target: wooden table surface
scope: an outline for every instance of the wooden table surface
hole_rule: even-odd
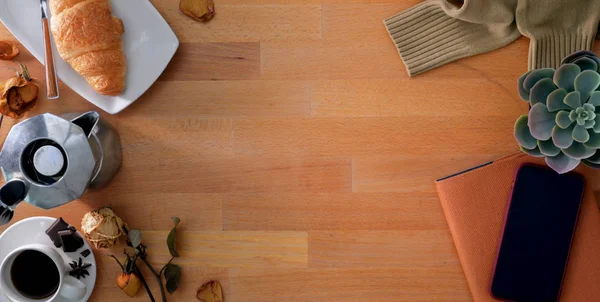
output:
[[[48,211],[21,204],[13,221],[34,215],[61,216],[77,226],[84,212],[108,204],[134,228],[141,228],[154,264],[163,264],[170,258],[164,241],[171,224],[170,216],[182,218],[179,242],[182,257],[176,260],[183,270],[181,287],[168,301],[194,301],[197,287],[211,278],[222,282],[226,301],[467,301],[472,300],[434,187],[434,179],[518,151],[512,135],[514,120],[528,108],[518,97],[515,80],[527,69],[528,40],[524,38],[491,53],[464,59],[410,79],[383,25],[382,20],[421,1],[410,0],[216,0],[216,17],[209,24],[200,24],[182,15],[175,0],[151,0],[179,37],[182,44],[164,73],[142,98],[118,115],[101,114],[120,131],[123,147],[123,166],[113,182],[102,191],[86,193],[79,201]],[[148,301],[143,290],[132,300],[115,286],[118,266],[101,251],[95,251],[100,272],[91,301]],[[92,110],[96,108],[61,83],[61,98],[56,101],[41,100],[29,116],[46,112],[59,113]],[[42,66],[20,45],[22,53],[15,59],[27,64],[34,77],[44,79]],[[2,79],[11,75],[14,64],[2,61],[0,67]],[[0,131],[1,142],[15,121],[5,119]],[[0,39],[16,39],[0,24]]]

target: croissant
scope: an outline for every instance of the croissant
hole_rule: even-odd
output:
[[[94,90],[103,95],[118,95],[125,89],[126,60],[122,47],[122,41],[121,37],[124,32],[123,23],[119,18],[112,16],[109,0],[50,0],[50,9],[52,13],[51,24],[51,29],[57,49],[61,57],[71,65],[73,69],[84,77]]]

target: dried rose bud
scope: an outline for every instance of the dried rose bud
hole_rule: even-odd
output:
[[[114,213],[110,207],[104,207],[95,211],[89,212],[85,214],[82,220],[82,230],[87,240],[97,248],[109,248],[115,245],[119,238],[120,237],[125,234],[124,227],[127,227],[123,220]]]
[[[19,54],[19,50],[16,44],[12,42],[8,41],[0,41],[0,60],[11,60],[16,56]]]
[[[117,283],[119,287],[120,288],[130,297],[134,297],[138,292],[141,286],[141,281],[138,276],[134,273],[129,273],[121,272],[118,277],[117,279]]]
[[[214,16],[215,12],[214,8],[214,4],[212,0],[180,0],[180,4],[179,7],[180,11],[189,17],[197,21],[206,22],[210,21]]]

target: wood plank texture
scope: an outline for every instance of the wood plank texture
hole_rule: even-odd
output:
[[[466,301],[472,300],[434,187],[435,179],[518,151],[512,132],[515,119],[528,110],[516,92],[516,79],[526,70],[529,40],[524,37],[498,50],[454,62],[410,79],[381,21],[422,0],[217,0],[215,18],[207,23],[198,23],[179,13],[177,0],[150,0],[180,38],[180,49],[156,83],[135,103],[118,115],[100,114],[119,130],[123,146],[123,163],[120,171],[105,189],[86,193],[81,199],[47,212],[24,203],[17,209],[14,221],[33,216],[63,217],[77,227],[85,212],[108,204],[134,228],[142,229],[152,263],[158,268],[170,259],[164,238],[172,225],[171,215],[182,218],[178,241],[182,256],[174,261],[182,267],[181,286],[168,301],[194,301],[197,288],[207,280],[221,280],[226,301]],[[52,102],[45,99],[43,67],[22,45],[17,60],[28,65],[41,87],[39,103],[26,117],[48,112],[56,114],[97,109],[60,82],[61,99]],[[91,301],[149,301],[143,292],[130,299],[114,284],[120,268],[101,250],[95,250],[99,275]],[[14,75],[15,62],[0,61],[0,80]],[[0,131],[0,144],[16,121],[5,118]],[[0,40],[16,40],[5,27],[0,25]],[[588,180],[600,177],[600,171],[585,171]],[[159,295],[158,287],[150,280],[155,297]],[[598,191],[600,183],[588,181]],[[110,252],[120,255],[121,246]]]
[[[184,266],[204,266],[222,268],[272,268],[285,267],[306,268],[308,263],[308,241],[306,232],[288,231],[235,231],[199,232],[182,230],[182,235],[178,237],[179,241],[178,250],[182,257],[176,262]],[[143,234],[144,242],[152,252],[150,262],[155,263],[167,263],[171,257],[165,243],[168,233],[164,231],[147,231]]]
[[[260,77],[260,43],[254,42],[247,43],[181,43],[173,59],[158,80],[165,81],[173,81],[178,80],[188,81],[201,80],[254,79]]]
[[[311,83],[301,82],[246,80],[233,81],[229,80],[221,81],[185,81],[162,81],[156,82],[149,92],[138,101],[144,105],[139,106],[135,103],[136,110],[127,110],[122,114],[126,115],[164,117],[181,117],[185,116],[204,117],[278,117],[306,117],[311,115],[311,105],[310,100],[312,88]],[[164,106],[164,104],[174,104],[171,106]]]
[[[424,268],[394,269],[378,268],[374,269],[364,268],[355,268],[311,269],[299,271],[293,270],[261,270],[237,269],[229,272],[230,287],[235,289],[231,301],[408,301],[470,301],[471,297],[468,291],[460,290],[466,286],[466,282],[459,268],[455,266],[447,266],[442,268]]]
[[[314,84],[311,102],[312,106],[312,115],[321,117],[408,116],[421,116],[425,119],[431,119],[442,116],[454,116],[458,117],[473,116],[492,116],[515,117],[527,109],[527,104],[513,94],[513,85],[506,85],[501,82],[484,78],[467,81],[451,78],[443,81],[429,79],[418,82],[411,80],[396,79],[358,80],[342,80],[318,81]],[[466,99],[460,95],[447,93],[455,90],[459,90],[472,97]],[[423,84],[426,80],[432,83]],[[437,87],[432,91],[431,86]],[[471,110],[476,106],[478,110]],[[401,94],[403,99],[398,99]]]
[[[440,205],[435,192],[388,193],[307,193],[299,194],[283,192],[285,193],[239,193],[225,194],[223,198],[223,229],[228,230],[404,230],[426,230],[445,229],[446,225]]]
[[[452,264],[459,266],[458,258],[453,254],[452,240],[448,231],[368,231],[315,231],[309,233],[309,267],[376,267],[387,268],[438,267]],[[386,261],[379,261],[379,259],[386,259]],[[373,253],[377,250],[382,252]]]
[[[257,155],[276,154],[293,156],[306,155],[332,156],[341,154],[350,155],[400,154],[425,155],[450,153],[467,154],[485,154],[508,153],[517,150],[512,135],[514,124],[513,118],[487,116],[467,117],[469,116],[453,117],[444,115],[434,118],[427,118],[418,116],[398,117],[380,117],[376,118],[352,117],[288,119],[240,120],[234,122],[233,152],[242,155]],[[510,133],[507,135],[493,136],[498,133]]]

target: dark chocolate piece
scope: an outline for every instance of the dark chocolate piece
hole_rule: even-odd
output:
[[[83,257],[87,258],[91,253],[92,252],[88,249],[85,250],[80,253]]]
[[[59,248],[62,244],[58,232],[69,228],[69,224],[64,221],[62,217],[56,220],[46,231],[46,233],[54,243],[55,247]]]
[[[88,263],[84,264],[83,263],[82,258],[80,257],[78,262],[76,261],[70,262],[69,264],[72,270],[70,271],[69,272],[69,276],[70,275],[77,278],[78,279],[83,278],[87,275],[88,276],[90,275],[87,269],[92,265]]]
[[[78,235],[76,231],[74,231],[71,229],[67,229],[58,232],[63,250],[65,252],[74,252],[76,251],[84,245],[84,240]]]

